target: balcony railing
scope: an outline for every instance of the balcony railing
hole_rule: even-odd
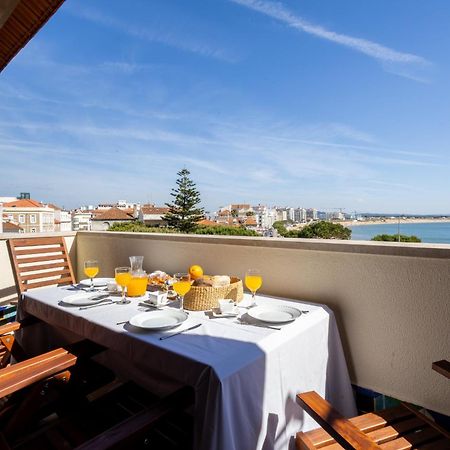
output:
[[[264,276],[263,293],[326,304],[333,310],[338,320],[352,381],[356,384],[450,415],[449,384],[430,369],[432,361],[450,358],[450,246],[433,244],[409,244],[288,239],[269,239],[240,237],[100,232],[64,233],[75,271],[81,276],[83,261],[94,258],[100,260],[101,276],[112,276],[114,267],[127,265],[129,255],[145,255],[144,268],[148,271],[162,269],[170,274],[185,269],[194,263],[202,265],[208,273],[242,275],[251,267],[259,268]],[[15,295],[14,282],[4,236],[0,238],[0,301],[10,301]]]

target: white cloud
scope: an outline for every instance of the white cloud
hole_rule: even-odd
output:
[[[426,59],[417,55],[398,51],[369,40],[338,33],[327,29],[319,25],[313,24],[294,14],[280,3],[261,0],[229,0],[232,2],[249,8],[264,14],[280,21],[298,30],[352,49],[383,62],[414,64],[429,64]]]
[[[175,32],[170,30],[166,25],[163,30],[161,26],[157,27],[148,26],[144,28],[136,25],[126,23],[105,14],[92,8],[71,5],[64,10],[71,14],[78,17],[107,27],[136,38],[166,45],[203,56],[212,58],[231,63],[236,62],[236,57],[226,50],[221,48],[215,48],[202,40],[200,41],[188,36],[178,37]]]

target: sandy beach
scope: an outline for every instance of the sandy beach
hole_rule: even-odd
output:
[[[373,219],[362,221],[347,221],[337,222],[345,226],[360,226],[369,225],[392,224],[398,224],[398,218],[386,218],[384,219]],[[434,218],[404,218],[400,217],[400,224],[413,223],[431,223],[450,222],[450,217]]]

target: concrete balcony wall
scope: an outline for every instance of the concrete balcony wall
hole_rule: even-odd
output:
[[[208,274],[234,274],[242,277],[248,268],[256,267],[262,271],[264,278],[262,293],[327,304],[337,316],[353,383],[450,415],[450,384],[448,380],[431,370],[431,362],[441,359],[450,359],[450,245],[437,245],[307,240],[293,239],[274,239],[103,232],[79,232],[76,238],[78,273],[82,274],[83,260],[94,258],[99,259],[101,268],[100,276],[113,276],[114,267],[129,264],[128,257],[132,255],[145,255],[144,267],[148,272],[158,269],[171,273],[185,271],[192,263],[201,264]]]
[[[14,234],[0,234],[0,304],[12,301],[17,300],[17,296],[14,278],[11,266],[7,245],[7,239],[12,238],[33,238],[59,236],[64,236],[66,245],[67,246],[74,269],[76,271],[76,247],[74,243],[76,232],[67,232],[65,233],[42,233],[38,234],[34,233]]]

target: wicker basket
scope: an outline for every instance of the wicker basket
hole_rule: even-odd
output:
[[[199,311],[209,310],[213,308],[217,308],[219,305],[218,300],[224,298],[231,299],[239,303],[243,298],[243,287],[242,280],[236,277],[231,277],[231,282],[229,286],[220,287],[198,286],[192,286],[189,292],[184,296],[184,308],[188,310]]]

